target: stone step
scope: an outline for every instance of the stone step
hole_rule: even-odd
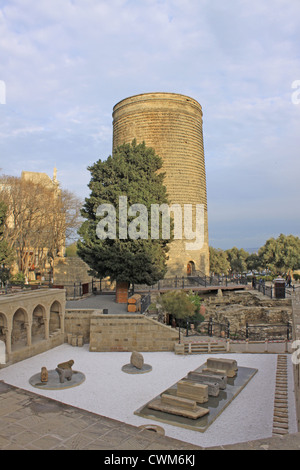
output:
[[[280,417],[282,417],[284,419],[288,419],[288,410],[287,408],[285,409],[275,409],[273,413],[273,419],[275,420]],[[279,416],[279,412],[280,412],[284,415],[280,416]]]
[[[211,343],[210,346],[211,351],[216,350],[226,350],[226,346],[222,344],[215,344]]]
[[[287,425],[288,425],[288,419],[287,417],[281,418],[283,417],[276,417],[278,416],[274,417],[273,425],[275,425],[275,423],[281,423]]]
[[[287,400],[285,399],[279,398],[275,398],[275,399],[274,403],[275,407],[279,404],[283,404],[287,405]]]
[[[185,343],[184,348],[185,353],[187,354],[191,354],[212,353],[222,353],[226,352],[226,345],[215,343],[210,343],[206,342],[208,343]]]
[[[277,428],[273,428],[272,434],[275,436],[275,435],[279,435],[280,436],[288,434],[288,430],[279,429]]]

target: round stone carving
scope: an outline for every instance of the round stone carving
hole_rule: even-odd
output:
[[[131,364],[127,364],[122,367],[122,371],[129,374],[141,374],[146,373],[152,371],[152,366],[151,366],[147,364],[142,364],[144,365],[140,368],[135,367],[135,366],[130,363]]]
[[[73,371],[71,380],[67,380],[62,383],[60,381],[59,373],[55,370],[48,370],[48,382],[41,382],[41,374],[40,372],[32,376],[29,380],[30,385],[36,388],[48,390],[61,390],[78,386],[85,381],[85,375],[78,371]]]
[[[145,424],[147,425],[143,425],[139,426],[140,429],[150,431],[157,433],[162,436],[166,435],[165,434],[165,430],[160,426],[159,426],[152,424]]]

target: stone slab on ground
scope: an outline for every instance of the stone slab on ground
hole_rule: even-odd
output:
[[[180,406],[173,405],[164,401],[161,399],[155,399],[149,404],[149,408],[155,410],[163,412],[169,414],[180,416],[182,416],[186,418],[195,420],[200,418],[204,416],[209,413],[209,410],[198,406],[195,407],[195,409],[186,409]]]

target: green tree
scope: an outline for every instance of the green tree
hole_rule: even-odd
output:
[[[261,258],[258,254],[254,253],[252,253],[247,257],[246,262],[247,266],[247,270],[253,271],[255,270],[257,271],[261,269],[262,267],[262,262]]]
[[[71,244],[67,246],[66,245],[65,256],[68,257],[74,257],[78,256],[77,251],[77,243],[75,242]]]
[[[209,247],[210,265],[210,272],[215,274],[217,275],[224,274],[228,274],[228,273],[230,269],[230,262],[229,262],[227,253],[220,249],[216,249],[212,247]]]
[[[200,313],[200,309],[202,302],[198,294],[194,294],[191,290],[188,294],[188,297],[190,301],[194,306],[194,313],[189,319],[190,323],[193,323],[197,327],[200,323],[204,321],[204,316]]]
[[[10,249],[6,239],[4,237],[4,230],[7,210],[5,204],[0,200],[0,282],[4,282],[8,280],[9,276],[10,267],[12,263],[14,258],[12,249]]]
[[[89,266],[93,275],[99,278],[109,277],[112,281],[151,285],[163,278],[166,272],[166,263],[169,240],[163,240],[160,233],[158,239],[151,239],[150,234],[151,224],[141,218],[142,214],[137,217],[128,214],[125,230],[126,235],[124,235],[124,212],[119,204],[119,196],[126,196],[122,203],[127,202],[125,213],[134,204],[143,204],[147,209],[147,215],[151,213],[150,208],[151,204],[168,204],[166,189],[163,183],[164,173],[160,172],[162,165],[162,159],[157,156],[152,148],[146,147],[145,143],[139,144],[134,140],[131,144],[124,144],[119,147],[104,161],[100,160],[90,167],[91,177],[89,185],[91,192],[90,197],[86,199],[81,215],[86,219],[79,230],[80,239],[77,244],[77,253]],[[103,204],[110,204],[115,208],[116,236],[109,236],[103,239],[97,236],[97,226],[99,222],[104,223],[106,218],[97,216],[97,208]],[[126,234],[132,228],[131,223],[139,235],[134,239]],[[108,220],[106,228],[110,228]],[[145,229],[147,232],[144,240],[144,234]]]
[[[164,311],[173,317],[178,321],[179,327],[182,326],[182,323],[185,323],[191,319],[196,313],[196,307],[193,301],[189,297],[186,292],[180,290],[176,291],[169,291],[161,296],[161,301],[160,301]],[[179,343],[180,341],[180,331],[179,333]]]
[[[241,273],[247,270],[247,265],[246,261],[249,255],[250,254],[243,249],[239,249],[236,247],[231,248],[233,249],[226,250],[226,254],[227,254],[230,265],[230,268],[233,273]]]
[[[270,269],[275,274],[279,272],[286,272],[290,270],[300,269],[300,240],[297,236],[280,234],[280,235],[277,239],[271,238],[266,241],[265,245],[260,248],[258,254],[262,262],[263,267]]]

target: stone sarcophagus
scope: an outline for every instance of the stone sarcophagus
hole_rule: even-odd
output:
[[[161,411],[167,413],[181,416],[186,417],[192,419],[197,419],[209,413],[208,409],[198,406],[196,401],[185,398],[167,394],[163,394],[160,398],[154,400],[147,405],[151,409]]]
[[[237,373],[238,368],[236,360],[220,358],[208,358],[206,363],[207,369],[220,371],[224,371],[225,374],[226,372],[227,377],[235,377]]]
[[[177,383],[177,396],[194,400],[198,403],[206,403],[208,400],[208,386],[206,385],[193,382],[185,381],[182,380]]]
[[[209,384],[214,385],[212,384],[217,384],[221,390],[225,390],[227,383],[227,376],[224,372],[223,375],[216,375],[212,372],[213,373],[205,372],[207,373],[202,372],[192,371],[187,374],[187,379],[190,380],[194,381],[198,383]]]

